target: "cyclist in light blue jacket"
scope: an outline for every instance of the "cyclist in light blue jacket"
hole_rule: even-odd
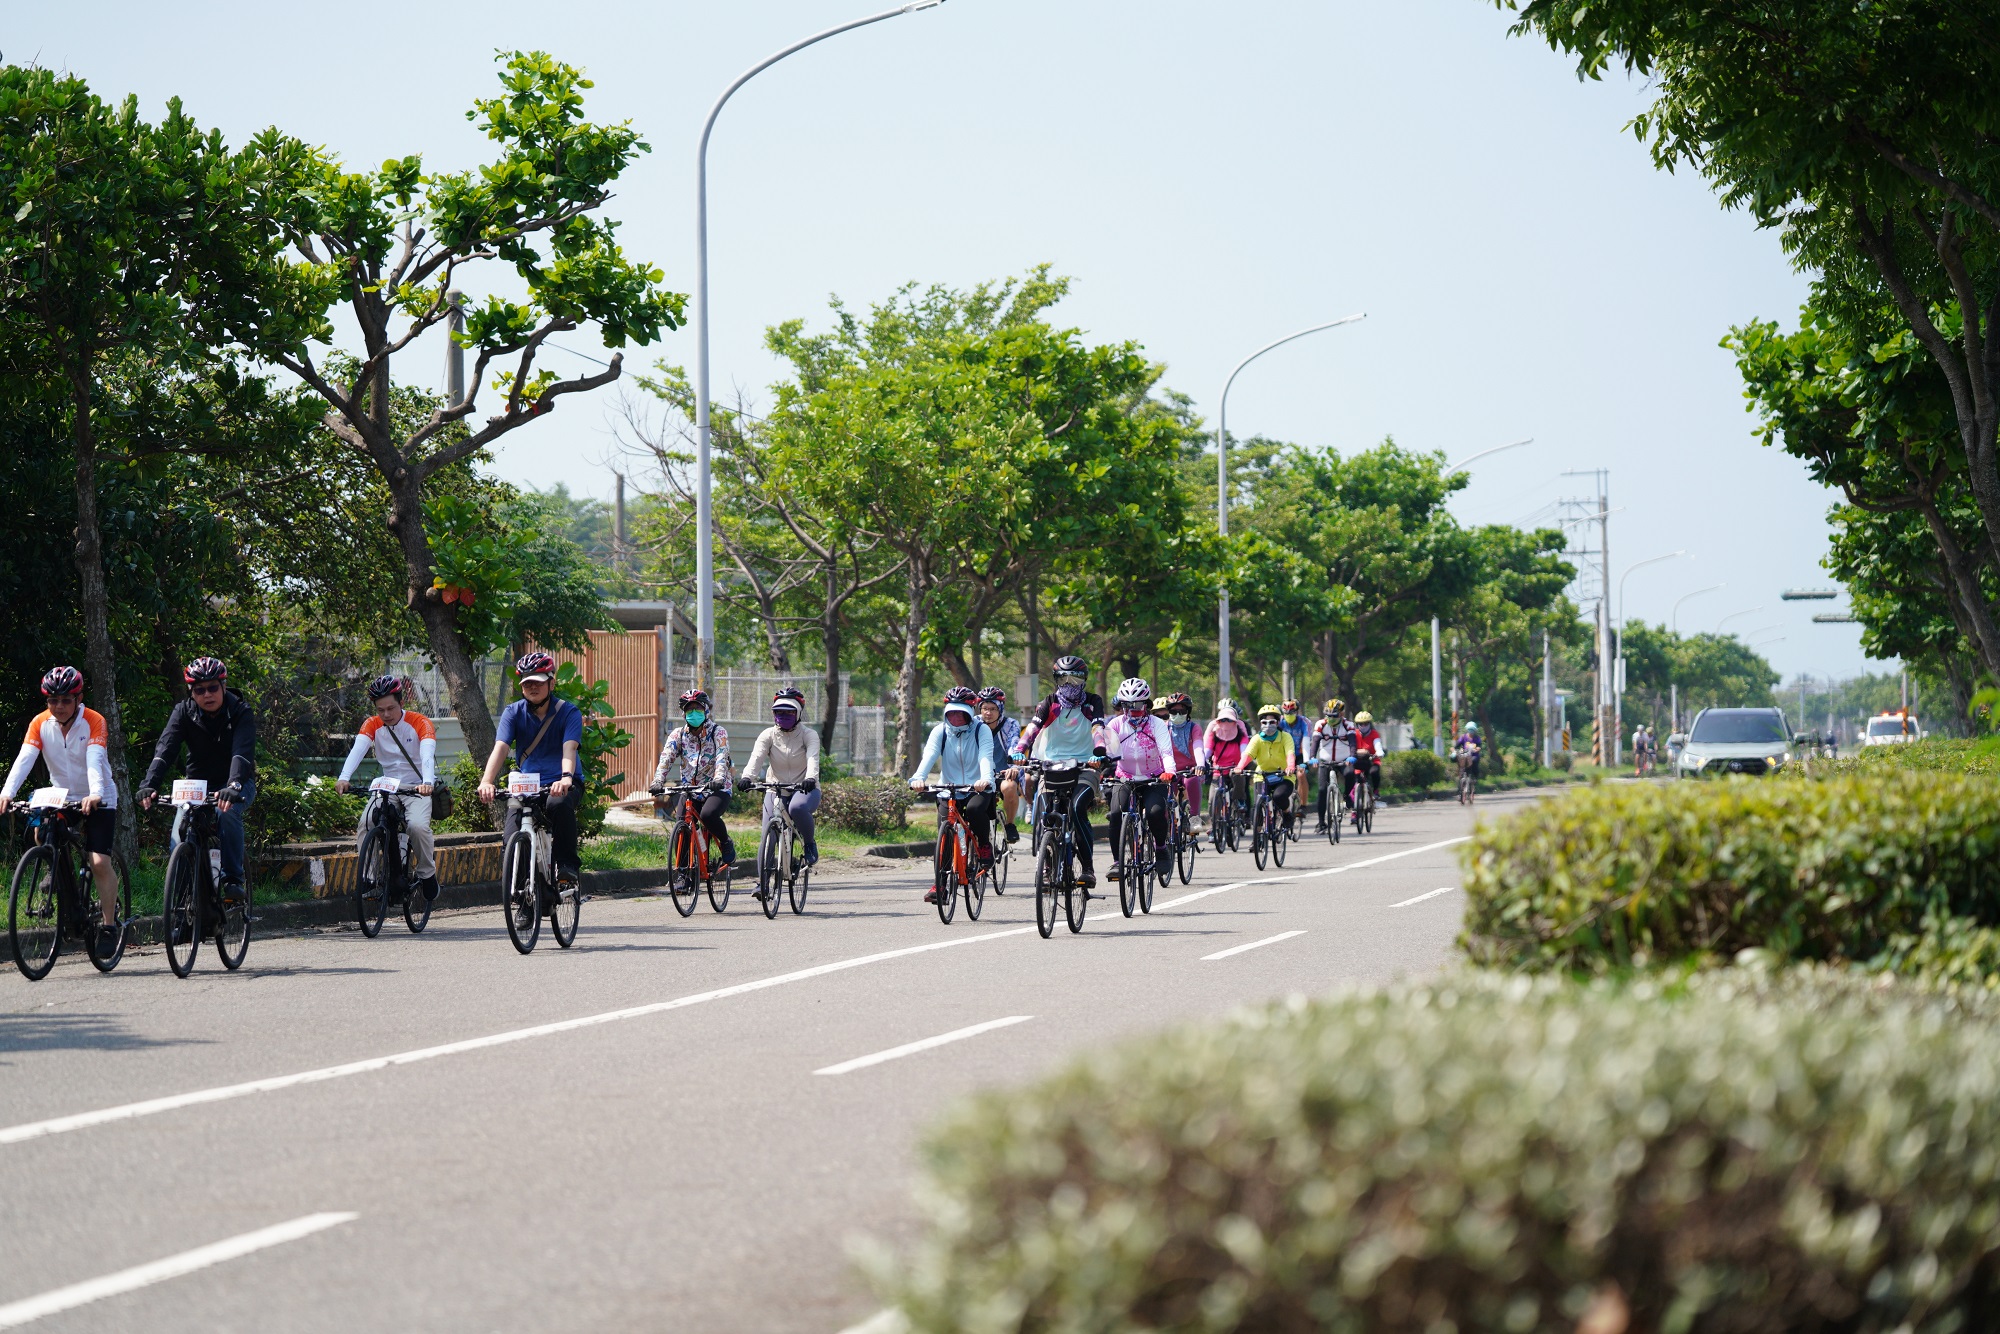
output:
[[[913,790],[924,788],[926,777],[935,766],[940,785],[974,788],[972,794],[960,802],[960,810],[974,835],[982,864],[991,863],[991,825],[995,810],[993,746],[992,732],[976,713],[976,693],[963,686],[954,686],[945,695],[943,720],[933,728],[917,768],[908,781]],[[936,885],[925,902],[935,902]]]

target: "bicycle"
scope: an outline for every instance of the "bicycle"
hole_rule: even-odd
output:
[[[163,922],[169,966],[177,978],[186,978],[192,972],[202,935],[212,935],[216,950],[227,971],[238,970],[246,958],[251,924],[249,884],[238,885],[236,902],[224,902],[218,882],[221,841],[220,820],[214,793],[175,791],[172,844],[163,885]]]
[[[1285,776],[1277,773],[1263,773],[1258,775],[1261,781],[1252,818],[1253,856],[1258,869],[1265,869],[1267,856],[1281,868],[1284,864],[1287,835],[1285,825],[1278,817],[1275,804],[1270,795],[1270,785]]]
[[[522,955],[532,952],[538,941],[542,917],[547,916],[559,947],[567,949],[573,946],[580,922],[581,886],[559,887],[553,862],[553,838],[546,821],[547,792],[537,782],[532,790],[510,784],[506,799],[523,814],[515,833],[505,842],[502,860],[502,905],[510,940]]]
[[[1176,868],[1181,884],[1190,883],[1201,840],[1193,828],[1193,811],[1187,797],[1185,786],[1177,775],[1172,788],[1172,797],[1169,807],[1169,839],[1175,856]]]
[[[1121,911],[1127,919],[1133,916],[1135,904],[1146,914],[1150,914],[1153,901],[1158,849],[1145,815],[1143,799],[1145,791],[1157,783],[1159,779],[1121,779],[1126,799],[1122,814],[1120,846],[1113,849],[1115,862],[1114,870],[1119,878]]]
[[[407,837],[407,811],[396,778],[379,777],[370,784],[370,796],[357,849],[355,898],[359,924],[365,937],[373,939],[380,933],[390,903],[401,900],[405,924],[413,935],[423,932],[431,916],[432,901],[410,881],[406,859]]]
[[[1344,792],[1348,763],[1339,761],[1323,761],[1318,763],[1322,771],[1321,795],[1326,809],[1322,830],[1331,845],[1337,847],[1341,841],[1343,824],[1346,816],[1346,798]]]
[[[1082,767],[1075,761],[1028,761],[1031,771],[1039,776],[1036,840],[1036,925],[1041,938],[1048,939],[1054,931],[1057,899],[1061,898],[1064,918],[1072,934],[1082,931],[1090,892],[1082,887],[1076,876],[1076,832],[1071,810],[1077,784],[1082,780]]]
[[[789,800],[800,789],[796,786],[765,782],[747,784],[752,790],[777,793],[777,814],[765,820],[758,861],[758,899],[768,920],[775,920],[783,898],[788,898],[794,915],[802,915],[809,891],[811,868],[804,864],[800,839],[789,809]],[[779,893],[780,883],[784,888],[784,896]]]
[[[670,806],[677,802],[680,808],[669,839],[669,888],[677,911],[684,918],[692,915],[705,888],[713,911],[725,912],[733,884],[734,862],[722,863],[718,842],[701,822],[696,794],[707,795],[712,789],[707,785],[673,785],[652,790],[652,796]]]
[[[1357,761],[1353,781],[1353,795],[1350,804],[1350,817],[1357,833],[1365,834],[1371,832],[1377,800],[1371,780],[1372,761]]]
[[[1215,792],[1211,802],[1211,838],[1217,854],[1237,851],[1248,814],[1242,802],[1235,798],[1233,776],[1225,774],[1220,782],[1215,784]],[[1212,777],[1213,769],[1204,768],[1204,779]]]
[[[1462,805],[1472,805],[1475,795],[1475,782],[1472,769],[1477,757],[1476,751],[1463,750],[1456,756],[1457,770],[1457,800]]]
[[[967,785],[932,784],[925,789],[937,797],[938,813],[938,835],[934,849],[934,887],[936,891],[936,906],[941,922],[948,924],[953,920],[958,898],[963,895],[969,920],[979,920],[989,868],[979,866],[972,831],[960,808],[961,794],[970,794],[974,789]]]
[[[29,981],[40,981],[52,968],[64,941],[82,938],[88,957],[100,972],[110,972],[122,959],[132,918],[129,877],[122,857],[112,856],[117,889],[115,900],[118,932],[113,950],[100,956],[97,927],[101,920],[95,897],[86,902],[81,887],[87,883],[95,890],[79,832],[69,817],[82,813],[80,802],[68,801],[65,793],[54,801],[14,803],[8,811],[26,813],[30,844],[14,869],[9,896],[8,942],[17,968]]]

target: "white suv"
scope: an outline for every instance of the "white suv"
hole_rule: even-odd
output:
[[[1674,766],[1676,777],[1732,774],[1765,775],[1789,761],[1792,738],[1782,711],[1776,708],[1708,708],[1697,716]]]

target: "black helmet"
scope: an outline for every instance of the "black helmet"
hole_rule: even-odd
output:
[[[40,691],[46,697],[58,697],[80,693],[84,686],[84,678],[80,671],[72,666],[63,665],[49,669],[40,680]]]
[[[1052,674],[1058,678],[1066,675],[1087,676],[1089,668],[1085,660],[1075,655],[1064,655],[1056,659],[1052,667]]]
[[[987,686],[980,689],[977,693],[977,699],[981,704],[992,703],[1005,707],[1006,693],[1000,686]]]
[[[184,669],[184,681],[190,685],[202,682],[222,681],[226,680],[226,667],[220,659],[212,656],[201,656],[187,664]]]
[[[368,686],[368,697],[371,701],[394,695],[401,704],[406,686],[399,675],[385,674],[373,679]]]

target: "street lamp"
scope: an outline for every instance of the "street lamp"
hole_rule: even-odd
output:
[[[712,107],[702,127],[697,150],[695,314],[696,350],[696,511],[697,685],[709,688],[715,638],[711,484],[711,429],[708,283],[706,153],[713,125],[726,102],[748,80],[782,59],[830,37],[891,18],[940,5],[944,0],[913,0],[909,3],[826,29],[782,49],[746,70],[725,88]]]
[[[1488,456],[1527,445],[1533,443],[1533,438],[1529,437],[1480,452],[1447,469],[1443,476],[1448,477],[1465,470],[1473,463]]]
[[[1723,625],[1736,618],[1760,612],[1765,609],[1761,606],[1744,609],[1726,616],[1718,622],[1714,633],[1720,634]]]
[[[1219,400],[1217,445],[1218,461],[1218,493],[1217,510],[1219,535],[1226,537],[1228,533],[1228,480],[1226,414],[1227,395],[1237,375],[1252,361],[1278,347],[1309,334],[1357,322],[1365,318],[1365,313],[1357,313],[1337,320],[1304,328],[1261,347],[1244,358],[1230,372]],[[1228,697],[1230,689],[1230,617],[1227,586],[1218,589],[1219,687],[1218,698]]]
[[[1629,566],[1620,579],[1618,586],[1618,616],[1613,675],[1613,714],[1612,756],[1614,765],[1621,759],[1622,741],[1622,698],[1624,683],[1623,633],[1626,619],[1623,608],[1623,593],[1626,579],[1639,568],[1688,555],[1684,549],[1642,560]]]
[[[1670,619],[1670,626],[1673,634],[1678,638],[1677,622],[1678,608],[1686,601],[1709,592],[1718,591],[1727,586],[1725,582],[1694,591],[1683,596],[1674,603]]]

